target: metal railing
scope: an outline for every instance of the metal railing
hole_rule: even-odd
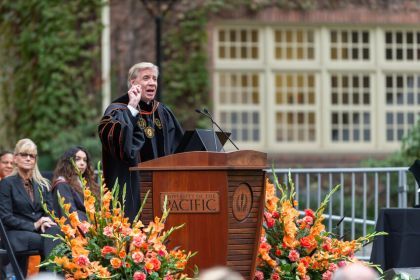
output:
[[[289,171],[296,190],[296,199],[299,203],[298,209],[303,210],[307,208],[317,209],[324,198],[337,184],[341,185],[340,189],[332,196],[324,213],[326,218],[326,227],[332,232],[345,239],[354,239],[374,231],[379,209],[392,207],[405,208],[418,204],[419,200],[417,193],[419,188],[414,179],[407,167],[390,167],[386,168],[332,168],[310,169],[305,168],[291,169],[279,169],[267,170],[269,177],[275,171],[280,183],[288,185],[288,177]],[[370,255],[370,248],[366,247],[361,250],[359,257],[367,260]]]

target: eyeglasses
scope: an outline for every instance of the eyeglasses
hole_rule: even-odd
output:
[[[37,156],[36,154],[22,153],[18,153],[18,155],[24,158],[30,157],[29,158],[34,160],[35,158],[36,160]]]

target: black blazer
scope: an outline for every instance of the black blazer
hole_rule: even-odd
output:
[[[17,173],[16,175],[10,176],[0,181],[0,217],[7,230],[18,230],[31,231],[35,232],[34,222],[35,222],[44,216],[49,216],[44,211],[42,207],[42,202],[39,191],[40,190],[49,211],[52,211],[51,194],[47,189],[40,186],[37,183],[33,182],[34,194],[34,202],[31,201],[29,196],[24,187],[24,181]]]
[[[65,198],[65,204],[70,204],[69,212],[71,213],[77,211],[80,221],[87,221],[86,213],[83,196],[76,191],[69,185],[65,181],[57,183],[54,187],[52,191],[54,211],[59,218],[63,216],[62,210],[59,204],[58,199],[58,192],[60,196]]]

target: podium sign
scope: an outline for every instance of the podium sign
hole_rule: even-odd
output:
[[[186,251],[199,252],[189,261],[189,268],[191,272],[196,264],[200,270],[216,266],[227,266],[240,273],[247,279],[252,279],[255,271],[255,262],[258,249],[261,231],[265,192],[264,186],[265,180],[265,173],[263,169],[267,167],[267,157],[265,153],[253,151],[237,151],[228,153],[206,152],[190,152],[171,155],[142,163],[130,170],[140,172],[140,182],[141,198],[143,199],[147,191],[151,189],[151,195],[146,202],[141,218],[145,224],[153,220],[154,216],[161,216],[163,202],[166,196],[171,211],[166,223],[167,228],[184,224],[185,226],[171,235],[168,247],[173,248],[179,246]]]
[[[220,211],[220,198],[218,192],[161,192],[160,195],[161,199],[160,203],[161,207],[161,211],[163,211],[164,201],[166,197],[167,200],[167,206],[170,210],[170,214],[179,213],[216,213]]]

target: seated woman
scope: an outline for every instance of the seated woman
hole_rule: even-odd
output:
[[[40,233],[54,234],[60,233],[59,229],[42,207],[42,202],[46,203],[48,210],[52,211],[52,204],[49,189],[49,184],[48,180],[42,177],[37,165],[37,147],[33,141],[29,139],[22,139],[17,142],[14,153],[15,171],[11,176],[7,177],[0,181],[0,217],[6,229],[11,244],[16,252],[30,250],[39,250],[42,258],[47,257],[51,251],[60,241],[42,237]],[[23,275],[26,275],[27,269],[27,257],[23,256],[17,257]]]
[[[83,147],[73,147],[66,151],[62,156],[58,162],[53,177],[53,186],[52,190],[53,196],[53,204],[56,215],[60,218],[63,214],[58,202],[58,194],[65,199],[65,203],[69,203],[71,206],[69,212],[77,211],[80,220],[86,220],[86,213],[84,205],[84,197],[82,189],[82,182],[80,181],[79,172],[86,181],[86,186],[90,188],[93,193],[97,193],[98,186],[96,184],[89,154]]]
[[[9,151],[4,151],[0,153],[0,180],[10,175],[13,171],[13,153]]]

